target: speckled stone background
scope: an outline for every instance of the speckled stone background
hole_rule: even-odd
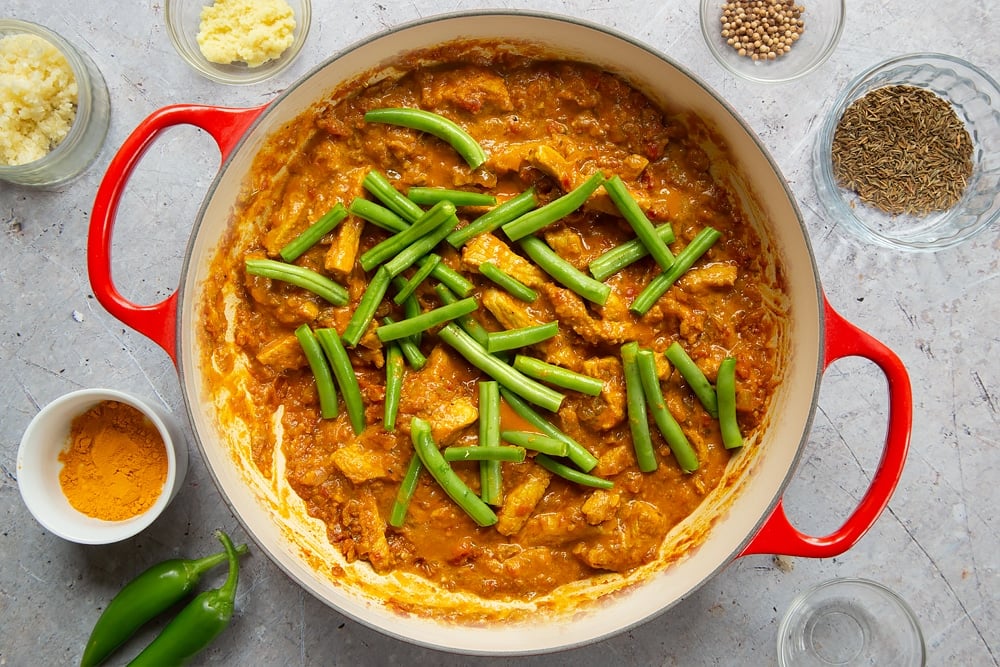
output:
[[[550,11],[596,22],[637,38],[669,55],[717,90],[756,130],[789,181],[801,208],[827,295],[840,314],[894,348],[909,368],[914,390],[914,434],[910,458],[896,495],[874,528],[848,553],[828,560],[742,558],[662,616],[619,636],[588,647],[544,657],[492,659],[447,655],[393,640],[336,613],[303,591],[259,552],[245,560],[236,616],[230,629],[198,658],[198,664],[283,665],[699,665],[766,665],[777,663],[775,641],[780,617],[796,594],[831,577],[866,577],[884,583],[906,599],[920,617],[931,665],[996,665],[1000,656],[1000,516],[995,510],[1000,480],[1000,370],[997,322],[1000,318],[1000,230],[992,229],[959,248],[932,254],[904,254],[859,242],[819,208],[811,178],[811,149],[819,126],[838,91],[860,71],[891,55],[932,50],[966,58],[1000,76],[1000,15],[989,0],[851,0],[840,46],[822,68],[793,84],[767,86],[736,79],[714,63],[701,37],[696,1],[570,0],[541,2],[412,0],[404,3],[315,0],[312,33],[297,63],[273,81],[246,87],[224,87],[199,77],[178,58],[167,39],[161,2],[5,0],[0,15],[42,22],[93,56],[108,82],[114,111],[107,143],[96,164],[81,178],[59,188],[35,190],[0,184],[0,406],[0,665],[76,664],[97,613],[124,582],[155,561],[214,550],[212,529],[222,527],[243,539],[242,529],[223,503],[194,445],[185,488],[164,516],[141,536],[113,546],[87,547],[67,543],[43,530],[28,513],[19,496],[15,461],[21,433],[39,408],[63,393],[82,387],[108,386],[150,397],[184,418],[177,375],[164,352],[108,315],[92,296],[84,262],[87,224],[96,186],[113,152],[140,120],[157,108],[177,101],[242,106],[264,103],[324,59],[362,37],[406,21],[448,11],[503,7]],[[114,273],[126,295],[141,304],[161,300],[176,286],[191,222],[219,163],[213,141],[191,127],[168,131],[147,155],[126,195],[115,236]],[[849,359],[836,363],[823,377],[815,428],[784,500],[795,523],[816,535],[835,529],[859,501],[880,455],[886,409],[885,382],[870,362]],[[128,646],[121,660],[134,654],[153,629]]]

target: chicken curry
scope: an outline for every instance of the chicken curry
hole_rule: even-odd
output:
[[[288,483],[348,561],[367,561],[376,573],[408,572],[442,587],[487,598],[528,600],[601,573],[627,573],[655,559],[667,533],[692,512],[719,483],[735,450],[724,447],[718,418],[708,410],[664,352],[678,342],[713,387],[724,358],[735,358],[735,413],[747,447],[752,447],[778,382],[777,319],[770,294],[783,292],[780,275],[769,269],[758,233],[715,179],[696,127],[665,112],[622,78],[589,65],[453,45],[431,64],[401,63],[399,74],[323,100],[273,134],[260,149],[203,293],[200,336],[211,395],[245,395],[248,400],[230,402],[249,425],[254,465],[268,475],[279,446]],[[366,185],[366,176],[379,173],[403,196],[413,188],[439,188],[491,195],[497,204],[455,206],[458,231],[503,203],[531,190],[540,206],[556,201],[597,173],[618,177],[653,225],[669,224],[673,240],[666,245],[676,258],[707,227],[720,236],[643,314],[629,306],[664,269],[646,255],[598,281],[610,288],[600,305],[557,280],[499,226],[454,245],[444,239],[431,249],[441,273],[429,271],[401,304],[393,298],[423,266],[415,262],[397,276],[378,301],[355,344],[343,343],[361,398],[364,426],[356,430],[342,401],[338,415],[323,418],[314,370],[296,332],[303,325],[345,333],[372,287],[377,270],[364,270],[360,257],[395,234],[353,212],[292,262],[343,286],[347,298],[338,306],[295,284],[246,271],[248,257],[282,261],[280,250],[333,207],[364,199],[382,205]],[[558,322],[555,336],[492,357],[508,367],[518,354],[600,381],[596,394],[556,387],[562,398],[556,410],[529,405],[556,432],[583,447],[595,464],[580,473],[603,484],[584,485],[539,464],[543,455],[529,449],[522,460],[499,463],[500,494],[489,504],[497,520],[479,525],[426,470],[418,476],[402,522],[389,521],[414,453],[413,417],[429,425],[436,449],[480,444],[479,385],[492,377],[441,338],[442,322],[407,338],[423,359],[403,367],[394,424],[385,424],[390,349],[397,343],[378,337],[388,318],[400,322],[445,306],[440,278],[457,275],[468,282],[475,309],[453,321],[488,334]],[[564,263],[586,276],[593,261],[637,236],[604,188],[596,188],[582,205],[533,233]],[[621,348],[633,342],[654,353],[656,380],[667,408],[698,458],[695,471],[683,470],[650,411],[645,414],[655,469],[639,469]],[[452,121],[482,146],[487,161],[474,168],[440,136],[396,124],[365,121],[366,111],[389,108],[421,109]],[[455,460],[447,464],[472,494],[481,494],[482,462]],[[500,431],[541,431],[505,398],[499,409]],[[487,262],[534,292],[534,300],[522,300],[480,272]],[[224,387],[236,356],[248,360],[251,377],[239,387]],[[572,469],[573,461],[556,456],[544,459]],[[236,304],[223,297],[235,284]]]

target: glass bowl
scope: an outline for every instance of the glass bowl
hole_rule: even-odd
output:
[[[51,44],[63,55],[73,72],[77,87],[77,98],[75,114],[68,133],[56,146],[39,159],[18,165],[0,164],[0,180],[27,186],[50,186],[66,182],[83,172],[97,157],[105,140],[110,120],[110,100],[105,80],[93,60],[56,33],[38,24],[14,19],[0,19],[0,39],[12,35],[27,34],[39,37]]]
[[[893,58],[864,71],[841,92],[821,127],[814,148],[813,175],[819,199],[833,220],[840,222],[863,239],[890,248],[915,251],[931,251],[959,244],[994,224],[1000,216],[1000,87],[996,81],[978,67],[952,56],[932,53],[918,53]],[[968,130],[973,146],[971,178],[961,199],[950,209],[925,215],[890,214],[861,202],[856,193],[839,186],[833,173],[832,148],[834,133],[842,116],[851,103],[875,89],[893,85],[910,85],[930,90],[949,103]]]
[[[844,578],[827,581],[800,595],[792,602],[780,624],[778,632],[778,662],[781,667],[851,667],[865,665],[894,665],[900,667],[920,667],[925,664],[926,652],[922,633],[914,613],[904,600],[881,584],[863,579]]]
[[[55,399],[36,414],[22,436],[17,456],[17,483],[25,505],[38,522],[55,535],[80,544],[110,544],[132,537],[148,527],[166,508],[181,488],[188,466],[188,450],[183,434],[176,422],[160,407],[130,394],[110,389],[93,388],[74,391]],[[59,455],[68,447],[73,420],[104,401],[115,401],[135,407],[154,424],[166,447],[167,463],[166,478],[155,502],[140,514],[123,520],[106,520],[87,515],[71,505],[62,489],[60,475],[63,465]]]
[[[795,0],[796,4],[805,8],[802,17],[804,23],[802,35],[792,46],[790,50],[772,60],[754,60],[746,55],[741,56],[723,37],[721,19],[724,6],[734,0],[700,0],[700,19],[703,36],[711,54],[727,70],[748,80],[764,83],[780,83],[794,80],[815,70],[827,60],[837,46],[844,28],[846,9],[845,0],[811,0],[807,2]]]
[[[170,40],[180,56],[201,75],[219,83],[234,85],[258,83],[270,78],[285,70],[297,57],[309,33],[311,22],[311,0],[285,0],[293,12],[295,20],[292,44],[278,57],[252,67],[242,62],[223,64],[211,62],[203,54],[197,40],[203,8],[214,4],[214,0],[167,0],[164,7],[165,20]]]

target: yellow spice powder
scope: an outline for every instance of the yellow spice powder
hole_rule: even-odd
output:
[[[202,8],[197,42],[204,57],[211,62],[222,64],[244,62],[250,67],[256,67],[278,57],[293,44],[293,34],[296,24],[293,10],[285,0],[217,0],[213,4]]]
[[[15,34],[0,38],[0,164],[9,165],[27,164],[43,157],[63,140],[69,132],[76,114],[78,90],[74,73],[64,55],[47,40],[33,34]]]

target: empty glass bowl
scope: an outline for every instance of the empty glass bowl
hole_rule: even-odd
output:
[[[915,251],[931,251],[956,245],[987,229],[1000,218],[1000,87],[996,81],[978,67],[953,56],[931,53],[919,53],[892,58],[863,72],[842,91],[821,127],[814,149],[813,175],[819,199],[834,221],[840,222],[863,239],[890,248]],[[948,210],[921,215],[887,213],[861,202],[856,193],[838,185],[833,172],[832,148],[835,131],[845,111],[852,103],[875,89],[895,85],[914,86],[930,90],[950,104],[969,132],[973,148],[971,177],[962,198]]]
[[[925,664],[925,648],[921,630],[913,611],[899,596],[881,584],[863,579],[844,578],[827,581],[800,595],[793,601],[781,622],[778,633],[778,660],[781,667],[852,667],[864,665],[893,665],[899,667],[920,667]]]
[[[202,9],[213,4],[213,0],[167,0],[164,6],[165,20],[170,40],[180,56],[200,74],[216,82],[233,85],[258,83],[274,76],[283,71],[295,60],[306,40],[311,24],[311,0],[285,0],[292,10],[295,21],[292,44],[277,57],[257,66],[250,66],[243,62],[221,64],[209,61],[203,54],[197,40],[201,22]]]
[[[727,70],[749,80],[765,83],[778,83],[790,81],[814,71],[828,59],[838,44],[844,27],[846,10],[845,0],[795,0],[795,4],[805,7],[802,17],[804,25],[802,34],[788,52],[771,60],[756,60],[738,53],[722,34],[722,23],[723,7],[734,0],[700,0],[700,19],[703,36],[711,54]]]

